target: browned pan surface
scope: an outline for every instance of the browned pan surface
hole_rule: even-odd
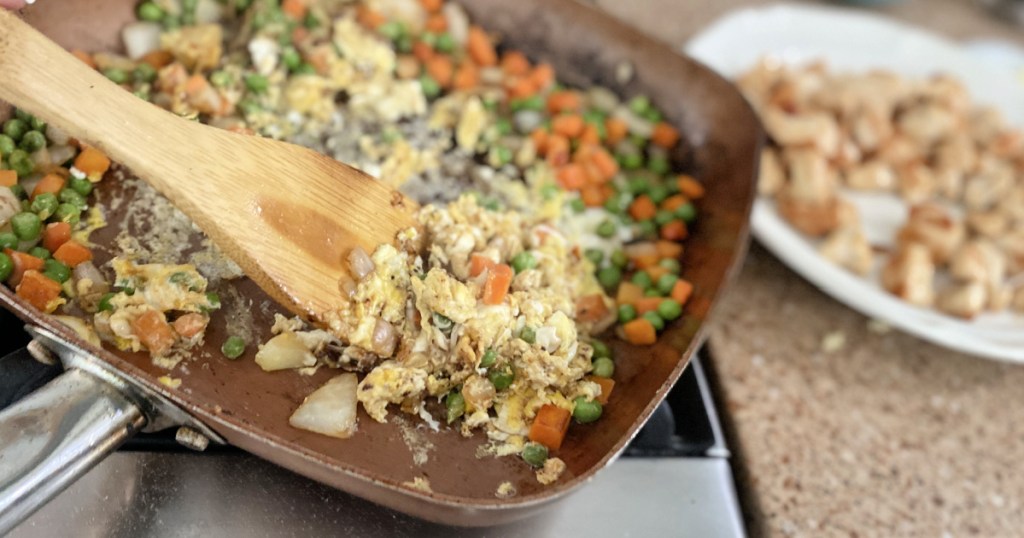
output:
[[[506,43],[523,50],[534,59],[551,62],[566,82],[574,84],[601,83],[625,95],[647,93],[682,131],[685,149],[676,154],[677,162],[706,182],[707,193],[683,259],[683,276],[695,284],[695,293],[682,319],[672,324],[655,346],[640,349],[617,343],[616,388],[601,420],[589,426],[574,425],[558,455],[569,467],[557,483],[541,487],[530,468],[517,457],[477,459],[476,451],[484,436],[467,439],[448,429],[437,433],[416,426],[419,421],[395,412],[390,424],[378,424],[360,411],[359,432],[349,440],[338,440],[291,428],[286,419],[302,399],[336,372],[322,370],[310,378],[292,372],[264,373],[253,363],[253,345],[242,359],[228,362],[217,350],[225,337],[224,316],[236,299],[221,288],[224,307],[214,317],[203,349],[169,374],[184,381],[177,391],[155,381],[168,372],[153,365],[147,355],[106,351],[96,352],[114,366],[181,405],[239,447],[312,478],[397,509],[438,522],[471,525],[494,524],[528,514],[585,481],[620,452],[671,387],[702,340],[711,308],[738,266],[746,247],[748,217],[754,193],[754,179],[762,136],[758,121],[733,86],[710,71],[590,8],[570,0],[470,0],[466,6],[480,25],[503,34]],[[120,26],[132,19],[132,0],[45,1],[27,11],[27,19],[62,45],[92,50],[118,48]],[[236,284],[247,309],[253,312],[258,341],[266,340],[276,306],[248,280]],[[1,286],[3,302],[27,321],[53,327],[51,323]],[[109,226],[93,236],[96,243],[113,246],[112,239],[125,225],[123,210],[108,212]],[[133,196],[115,177],[108,177],[97,191],[105,206],[113,196]],[[519,493],[511,499],[497,499],[494,491],[507,480]],[[433,492],[420,491],[403,484],[419,477],[428,479]],[[624,85],[614,76],[628,63],[636,75]],[[114,252],[100,250],[98,262],[105,262]]]

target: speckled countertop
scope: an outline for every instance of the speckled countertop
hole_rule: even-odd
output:
[[[724,402],[744,507],[752,536],[1021,536],[1024,530],[1024,366],[1012,366],[952,352],[886,328],[837,303],[789,270],[762,248],[755,246],[723,305],[710,341],[720,396]],[[738,7],[771,3],[734,0],[602,0],[596,3],[672,44],[680,44],[718,16]],[[958,39],[1003,38],[1024,45],[1024,30],[999,22],[982,11],[981,3],[964,0],[909,0],[875,10]]]

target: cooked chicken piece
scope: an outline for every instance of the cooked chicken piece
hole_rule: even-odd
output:
[[[996,244],[1006,257],[1008,273],[1014,275],[1024,271],[1024,229],[1018,228],[1008,232],[995,240]]]
[[[995,109],[988,107],[979,107],[972,112],[968,119],[968,132],[975,142],[982,146],[986,146],[989,142],[995,138],[1006,129],[1006,124],[1001,114]]]
[[[1024,223],[1024,185],[1016,186],[1005,196],[999,200],[997,208],[1007,216],[1008,220],[1011,224],[1019,224]]]
[[[784,186],[786,179],[786,173],[778,153],[775,149],[766,146],[762,151],[761,155],[758,185],[758,190],[761,195],[773,196]]]
[[[988,294],[985,284],[978,282],[965,282],[967,283],[956,284],[940,293],[937,303],[938,309],[953,315],[969,319],[977,315],[983,311],[988,298]]]
[[[874,71],[866,74],[834,75],[827,80],[826,88],[817,95],[817,104],[833,111],[841,117],[853,117],[858,111],[869,108],[881,118],[890,118],[898,103],[905,98],[910,87],[906,80],[892,73],[881,71]]]
[[[961,172],[971,172],[975,170],[978,164],[978,151],[970,136],[959,129],[939,142],[935,149],[934,159],[935,167],[940,170],[955,170]]]
[[[894,166],[900,165],[912,162],[919,162],[923,160],[923,154],[919,145],[908,137],[901,134],[896,134],[881,145],[878,149],[877,158]]]
[[[840,198],[837,204],[837,226],[841,228],[860,229],[861,222],[857,207],[852,203],[847,200]]]
[[[971,109],[970,94],[960,81],[947,75],[938,75],[925,81],[919,85],[918,90],[924,98],[935,103],[956,115],[966,115]]]
[[[838,151],[833,160],[834,165],[840,169],[845,171],[851,167],[858,165],[863,159],[863,153],[860,148],[852,138],[848,134],[841,133]]]
[[[1007,264],[1005,256],[996,245],[989,241],[983,240],[973,240],[964,244],[951,258],[949,268],[950,274],[959,280],[979,282],[985,285],[988,299],[988,308],[995,310],[1004,309],[1007,299],[1007,290],[1005,283]]]
[[[920,245],[927,247],[935,263],[944,263],[961,244],[966,236],[964,223],[952,214],[950,210],[936,203],[923,203],[911,208],[908,220],[899,233],[899,243]]]
[[[819,247],[819,253],[827,259],[858,274],[866,274],[871,270],[873,262],[873,253],[871,247],[863,233],[859,229],[850,227],[840,227],[831,233]]]
[[[773,88],[787,72],[778,60],[770,57],[764,57],[756,65],[737,80],[737,84],[745,96],[756,109],[761,110]]]
[[[993,209],[985,211],[973,211],[968,213],[965,220],[968,226],[969,230],[979,235],[991,238],[996,237],[1005,232],[1009,225],[1009,216],[1001,211]]]
[[[834,156],[839,148],[840,135],[838,125],[832,116],[823,112],[815,112],[800,114],[790,114],[778,107],[769,107],[764,110],[762,117],[766,130],[777,143],[784,146],[811,146],[816,148],[827,156]]]
[[[913,164],[906,164],[898,169],[899,180],[900,182],[899,188],[902,198],[910,204],[916,204],[924,202],[932,198],[937,188],[937,184],[935,176],[931,168],[922,163],[917,163]]]
[[[1024,313],[1024,284],[1014,289],[1012,293],[1012,297],[1010,305],[1013,310],[1020,313]]]
[[[1011,158],[1020,154],[1021,149],[1024,144],[1024,137],[1019,131],[1006,131],[996,136],[986,148],[993,154],[1000,157]]]
[[[790,170],[789,181],[779,192],[777,198],[780,212],[784,218],[797,228],[810,235],[821,236],[834,229],[838,223],[838,210],[836,178],[823,155],[811,149],[803,148],[788,149],[784,156]]]
[[[953,201],[957,201],[961,197],[964,183],[964,174],[954,169],[934,169],[935,189],[936,194],[941,197]]]
[[[991,165],[988,169],[967,177],[964,188],[963,199],[968,210],[984,210],[992,207],[1003,198],[1008,196],[1015,183],[1013,172],[1008,166]]]
[[[857,112],[855,116],[849,122],[850,131],[854,141],[858,144],[861,150],[865,152],[872,152],[879,148],[893,136],[893,127],[889,118],[881,115],[871,109],[865,109]]]
[[[844,173],[845,184],[851,188],[859,190],[870,190],[872,191],[883,190],[887,191],[895,189],[897,178],[891,166],[884,162],[876,160],[871,160],[852,167]]]
[[[902,112],[897,119],[897,125],[900,132],[911,139],[923,148],[927,148],[948,135],[957,127],[958,119],[951,111],[935,104],[929,103],[914,106]]]
[[[908,243],[903,245],[888,261],[881,274],[881,283],[885,289],[911,303],[920,306],[930,306],[934,301],[934,292],[933,283],[935,268],[928,246],[916,243]]]
[[[769,96],[768,106],[792,112],[805,111],[814,107],[813,98],[823,89],[825,82],[825,75],[821,70],[803,69],[783,79],[773,88]]]

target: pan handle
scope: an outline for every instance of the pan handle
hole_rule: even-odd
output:
[[[80,369],[72,368],[12,406],[0,412],[0,536],[4,535],[114,450],[125,440],[146,425],[146,418],[138,406],[106,381]]]

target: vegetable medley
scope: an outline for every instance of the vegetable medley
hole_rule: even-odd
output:
[[[557,480],[565,465],[556,456],[571,422],[597,422],[614,389],[615,356],[603,338],[617,337],[635,345],[652,345],[668,324],[682,316],[693,286],[681,277],[683,246],[704,190],[700,181],[674,170],[670,158],[681,137],[646,96],[623,100],[605,87],[572,88],[561,85],[552,67],[499,44],[455,3],[438,0],[315,1],[311,0],[147,0],[137,6],[138,21],[124,28],[126,55],[74,51],[75,55],[133,93],[173,112],[246,135],[270,136],[309,146],[367,171],[425,204],[416,216],[419,225],[370,253],[357,249],[349,254],[336,310],[316,328],[279,315],[269,342],[250,342],[240,333],[221,342],[224,357],[234,360],[252,351],[263,370],[338,368],[346,370],[309,396],[290,419],[293,426],[343,438],[355,433],[357,403],[374,420],[387,422],[390,403],[439,429],[441,421],[468,436],[482,429],[492,455],[519,454],[545,484]],[[111,165],[105,156],[20,111],[3,125],[0,203],[0,279],[42,312],[74,313],[90,323],[75,325],[90,338],[122,349],[145,350],[170,369],[203,339],[210,312],[220,307],[220,297],[208,291],[209,277],[192,264],[157,262],[126,245],[108,265],[93,265],[88,233],[103,225],[103,207],[89,207],[89,195]]]

